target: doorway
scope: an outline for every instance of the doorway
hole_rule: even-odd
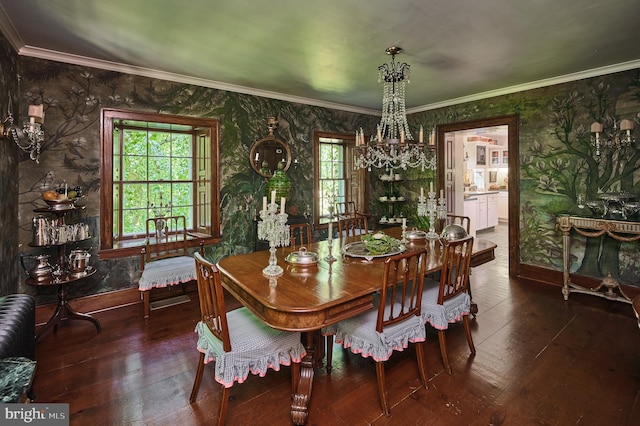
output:
[[[508,198],[508,207],[509,275],[517,276],[519,272],[519,234],[518,230],[519,216],[519,132],[517,115],[504,116],[436,126],[437,138],[437,170],[438,188],[444,188],[447,199],[447,204],[452,209],[462,211],[461,194],[456,194],[456,190],[463,188],[464,180],[465,158],[468,153],[461,144],[458,150],[453,138],[448,138],[444,135],[457,132],[468,132],[474,129],[498,128],[506,125],[506,150],[508,154],[503,157],[498,156],[501,162],[504,157],[508,168],[507,182],[502,181],[506,187]],[[484,156],[479,162],[492,162],[491,151],[484,149]],[[479,183],[486,182],[490,184],[491,177],[483,176],[468,180]],[[482,157],[482,149],[475,152],[477,165],[477,154]],[[472,149],[478,149],[475,144]]]

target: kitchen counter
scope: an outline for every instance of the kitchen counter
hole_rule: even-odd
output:
[[[493,194],[497,194],[501,191],[497,190],[487,190],[483,191],[464,192],[464,199],[474,198],[477,196],[482,195]]]

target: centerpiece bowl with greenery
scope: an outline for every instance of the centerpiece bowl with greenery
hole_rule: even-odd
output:
[[[364,246],[372,255],[379,255],[388,253],[395,248],[397,248],[399,244],[398,240],[387,235],[380,231],[375,233],[369,233],[362,236],[361,239]]]

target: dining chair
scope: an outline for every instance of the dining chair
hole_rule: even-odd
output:
[[[454,323],[463,320],[468,344],[472,354],[476,353],[470,329],[469,319],[471,299],[468,290],[470,264],[473,242],[473,236],[468,236],[462,239],[443,242],[443,251],[442,266],[439,282],[429,279],[425,279],[422,301],[422,318],[424,322],[428,323],[437,330],[441,354],[445,368],[451,376],[452,371],[447,354],[445,333],[450,323]]]
[[[186,220],[184,216],[166,216],[146,219],[146,238],[145,245],[141,251],[141,275],[138,285],[144,304],[144,318],[149,318],[151,309],[150,296],[151,290],[155,288],[163,288],[196,280],[196,271],[194,261],[188,250],[188,235],[186,227]],[[199,247],[202,251],[202,240]],[[187,293],[184,287],[182,292]]]
[[[322,333],[327,337],[327,372],[331,370],[333,341],[366,358],[370,357],[376,362],[376,373],[380,403],[385,416],[390,416],[390,409],[387,395],[384,362],[388,360],[394,351],[403,351],[411,343],[415,343],[418,368],[422,385],[428,390],[424,352],[424,343],[426,339],[426,330],[421,317],[421,303],[427,254],[426,249],[409,251],[389,257],[385,260],[380,293],[375,302],[376,308],[323,329]]]
[[[307,223],[300,223],[298,224],[290,224],[290,244],[293,250],[295,250],[296,245],[301,245],[299,246],[307,245],[312,243],[312,235],[311,226]]]
[[[338,230],[340,238],[345,237],[367,234],[369,231],[368,220],[365,215],[357,215],[352,217],[347,217],[341,218],[338,222]]]
[[[300,371],[300,361],[306,354],[299,332],[287,332],[270,328],[244,307],[227,312],[224,298],[224,294],[219,271],[215,265],[207,260],[199,253],[194,253],[201,315],[201,319],[197,324],[195,330],[198,335],[197,349],[200,353],[196,375],[189,401],[194,404],[199,390],[205,365],[215,360],[214,379],[223,386],[218,417],[218,425],[224,425],[229,397],[229,389],[235,382],[243,383],[250,373],[261,377],[265,376],[269,368],[279,372],[281,365],[291,365],[292,385],[292,394],[297,387]]]
[[[356,215],[357,211],[354,201],[349,201],[345,202],[335,202],[335,212],[338,217],[352,217]]]

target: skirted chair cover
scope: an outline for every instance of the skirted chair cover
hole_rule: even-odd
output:
[[[163,288],[196,280],[196,273],[195,260],[189,255],[188,240],[197,237],[189,236],[186,227],[186,218],[182,216],[164,216],[166,217],[147,218],[146,223],[146,239],[145,246],[141,251],[141,274],[138,284],[139,290],[142,296],[144,308],[144,317],[149,318],[151,309],[150,294],[152,289]],[[203,242],[201,239],[200,244],[201,251]],[[182,289],[186,293],[186,286]]]
[[[423,293],[422,307],[422,311],[421,315],[424,322],[430,324],[435,328],[439,330],[447,329],[450,323],[454,323],[462,320],[463,316],[470,314],[470,304],[471,300],[468,293],[460,293],[451,299],[444,301],[442,305],[438,304],[439,286],[439,282],[425,278],[425,289]]]
[[[463,321],[468,343],[471,353],[476,354],[471,334],[469,320],[471,298],[469,292],[469,284],[470,262],[474,237],[468,236],[457,240],[445,241],[443,249],[442,267],[439,282],[425,279],[422,301],[421,315],[424,322],[432,325],[438,332],[439,343],[444,366],[449,375],[452,372],[447,353],[445,332],[451,322]]]
[[[421,383],[427,389],[427,382],[423,343],[426,339],[426,329],[420,314],[427,251],[423,250],[409,251],[387,258],[381,282],[381,289],[379,295],[374,297],[374,309],[325,328],[321,331],[327,338],[327,372],[331,371],[331,364],[333,340],[363,357],[371,357],[376,363],[376,372],[380,402],[383,412],[386,416],[390,416],[390,405],[388,401],[385,380],[384,362],[388,360],[394,351],[403,351],[411,343],[416,343],[416,356]]]
[[[144,270],[139,281],[139,290],[142,291],[150,290],[154,288],[162,288],[186,282],[192,281],[196,279],[196,269],[193,257],[187,256],[177,256],[179,257],[168,258],[152,262],[145,264]]]
[[[393,351],[402,351],[407,348],[409,343],[422,342],[426,340],[426,332],[424,324],[418,316],[411,317],[403,322],[387,326],[380,332],[376,331],[376,326],[378,315],[377,305],[375,309],[364,313],[354,318],[343,320],[336,326],[327,327],[322,333],[327,334],[333,334],[335,342],[341,344],[344,348],[348,348],[354,353],[365,357],[370,357],[377,362],[383,362],[389,359]],[[396,310],[400,309],[400,303],[394,304]]]
[[[200,386],[205,364],[215,361],[214,379],[223,386],[218,417],[218,425],[224,425],[230,389],[236,382],[241,383],[245,381],[249,374],[264,376],[269,368],[278,371],[281,365],[291,365],[292,388],[294,392],[299,380],[301,360],[306,354],[299,332],[280,331],[267,326],[246,308],[240,308],[227,313],[224,293],[219,272],[216,266],[207,260],[199,253],[194,253],[197,275],[198,292],[201,314],[201,319],[197,324],[195,330],[198,336],[196,348],[199,352],[199,362],[190,398],[191,403],[195,402]]]
[[[197,349],[204,354],[204,360],[205,364],[215,360],[215,380],[227,388],[232,386],[234,382],[243,383],[250,373],[261,377],[265,376],[269,368],[279,372],[281,364],[288,366],[292,362],[300,362],[306,353],[301,341],[300,333],[284,332],[268,327],[246,308],[240,308],[227,313],[227,319],[232,351],[224,352],[222,341],[215,337],[206,324],[202,321],[198,322],[195,330],[198,334]]]

